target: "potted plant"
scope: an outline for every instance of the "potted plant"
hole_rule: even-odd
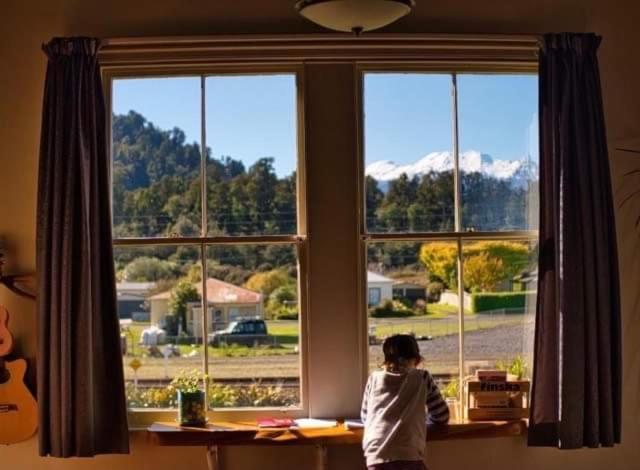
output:
[[[178,403],[178,421],[181,426],[204,426],[207,420],[206,411],[205,393],[201,386],[205,383],[206,377],[204,374],[196,369],[180,371],[171,382],[171,387],[177,391]]]

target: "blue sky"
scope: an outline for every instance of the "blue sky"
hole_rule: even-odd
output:
[[[281,177],[295,170],[296,130],[295,78],[291,75],[210,77],[206,79],[206,117],[207,143],[216,158],[225,155],[241,159],[248,167],[260,157],[274,156],[276,171]],[[446,75],[408,74],[367,74],[365,78],[365,158],[367,163],[382,160],[391,160],[399,164],[413,163],[431,151],[452,150],[451,112],[451,77]],[[530,154],[537,161],[537,76],[458,75],[460,147],[462,151],[472,149],[487,153],[498,159],[518,159]],[[174,77],[173,78],[127,79],[113,81],[113,112],[120,115],[134,109],[162,129],[181,128],[190,142],[200,142],[200,77]]]

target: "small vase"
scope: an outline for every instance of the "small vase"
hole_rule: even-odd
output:
[[[207,420],[206,415],[206,408],[204,391],[199,390],[192,392],[186,392],[178,391],[178,421],[181,426],[204,426]]]

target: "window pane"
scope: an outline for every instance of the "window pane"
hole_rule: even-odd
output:
[[[208,155],[207,177],[208,181],[208,231],[210,236],[235,235],[297,234],[296,187],[297,153],[296,142],[297,123],[296,112],[296,85],[295,74],[282,75],[230,76],[207,77],[206,82],[206,124]]]
[[[531,374],[537,281],[538,272],[536,263],[537,249],[535,244],[530,242],[500,241],[466,242],[463,247],[465,295],[465,299],[472,313],[465,316],[465,374],[472,374],[478,369],[487,369],[500,368],[525,378],[531,378]]]
[[[366,205],[366,227],[369,232],[406,232],[451,231],[454,227],[454,188],[453,181],[451,76],[413,73],[369,73],[364,76],[364,129]]]
[[[121,327],[121,340],[124,347],[123,361],[128,403],[131,408],[176,408],[176,391],[169,386],[171,381],[178,373],[195,369],[201,370],[203,350],[201,334],[195,329],[191,311],[200,304],[200,291],[195,281],[199,278],[201,269],[199,248],[189,247],[164,246],[160,247],[115,247],[114,254],[117,277],[117,304]]]
[[[299,314],[298,275],[296,249],[294,245],[270,245],[266,246],[226,245],[207,247],[207,286],[209,345],[210,406],[214,408],[233,407],[282,407],[300,405]]]
[[[415,243],[410,242],[368,243],[367,250],[367,289],[379,289],[381,293],[379,303],[369,306],[369,369],[374,370],[382,364],[384,359],[382,344],[385,338],[394,334],[414,334],[418,340],[421,353],[425,360],[422,366],[430,371],[447,397],[458,399],[459,343],[459,323],[456,299],[457,253],[456,243],[442,242]]]
[[[500,230],[534,230],[538,228],[538,104],[537,75],[458,75],[460,162],[462,173],[462,225],[465,230],[487,231]]]
[[[200,141],[200,79],[196,77],[175,78],[116,79],[113,83],[112,151],[113,159],[113,225],[115,237],[152,237],[178,235],[187,236],[200,235],[201,224],[200,171],[201,164]]]

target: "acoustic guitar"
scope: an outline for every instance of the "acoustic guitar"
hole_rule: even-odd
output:
[[[3,362],[0,358],[0,444],[14,444],[28,439],[36,433],[38,421],[37,416],[37,405],[34,398],[23,382],[27,365],[24,359]]]
[[[13,345],[13,338],[7,326],[9,316],[7,310],[0,305],[0,444],[12,444],[29,439],[37,431],[37,405],[34,398],[24,383],[24,378],[27,366],[25,359],[18,359],[11,361],[6,361],[2,358],[11,352]]]
[[[0,358],[6,356],[12,351],[13,347],[13,338],[8,328],[9,314],[7,310],[2,306],[0,306]]]

